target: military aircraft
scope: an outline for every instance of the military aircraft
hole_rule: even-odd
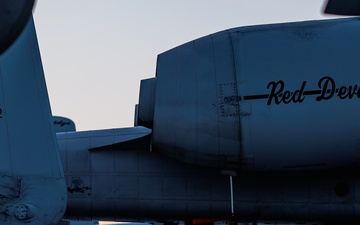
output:
[[[103,216],[111,220],[128,219],[144,220],[154,218],[160,221],[184,220],[191,224],[220,220],[232,220],[244,222],[291,222],[328,223],[358,220],[359,170],[359,137],[357,133],[360,109],[358,102],[360,97],[357,56],[360,49],[355,44],[360,37],[359,18],[350,18],[255,26],[235,28],[209,35],[177,47],[159,55],[157,61],[156,77],[142,80],[134,127],[104,130],[58,133],[57,138],[68,188],[68,205],[66,213],[70,218],[89,217],[99,218]]]
[[[75,224],[75,219],[90,224],[98,220],[157,221],[169,224],[182,220],[187,224],[205,224],[221,221],[259,223],[263,222],[276,223],[350,223],[359,222],[360,158],[360,137],[357,133],[360,116],[360,79],[357,75],[360,66],[357,61],[359,52],[360,22],[358,18],[339,19],[240,27],[218,32],[192,41],[158,55],[156,76],[141,81],[139,101],[136,107],[134,127],[77,132],[71,122],[65,118],[52,116],[32,17],[16,41],[2,53],[0,60],[0,175],[0,224]],[[56,126],[72,125],[70,129],[55,133]]]

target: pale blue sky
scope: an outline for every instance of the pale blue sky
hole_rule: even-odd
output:
[[[208,0],[127,0],[71,0],[53,1],[38,0],[34,9],[34,17],[49,95],[53,114],[70,118],[75,122],[78,130],[90,130],[121,127],[128,127],[133,125],[134,107],[138,100],[140,79],[154,77],[155,73],[157,55],[167,50],[197,38],[226,29],[241,26],[274,23],[335,18],[321,14],[325,0],[226,0],[222,1]]]

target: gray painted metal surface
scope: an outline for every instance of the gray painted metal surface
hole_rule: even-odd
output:
[[[93,131],[91,136],[81,132],[72,132],[58,134],[61,156],[68,187],[68,204],[66,217],[74,219],[82,218],[119,221],[128,219],[141,221],[150,219],[159,221],[178,220],[190,221],[195,218],[212,218],[222,220],[231,219],[230,185],[228,176],[222,174],[220,170],[186,164],[149,151],[149,148],[138,147],[138,151],[125,148],[89,151],[93,144],[99,142],[113,144],[112,139],[120,139],[121,133],[129,133],[129,128],[123,132],[119,130],[106,130],[107,135],[97,135],[97,131]],[[359,192],[360,188],[359,169],[335,169],[331,170],[300,172],[239,172],[233,178],[234,204],[234,214],[236,219],[243,222],[261,222],[288,221],[292,222],[315,221],[329,221],[353,219],[359,219]],[[137,127],[141,132],[136,135],[142,139],[150,134],[143,128]]]
[[[358,0],[345,0],[347,1],[341,0],[327,0],[326,6],[325,7],[324,12],[328,14],[344,15],[359,16],[360,14],[360,1]]]
[[[138,108],[137,122],[138,124],[143,126],[152,128],[153,126],[154,111],[154,107],[156,83],[156,78],[149,78],[151,79],[146,79],[141,81],[139,98],[139,102],[138,106],[142,106]]]
[[[125,219],[190,220],[195,218],[234,219],[245,222],[342,222],[359,220],[359,136],[357,129],[360,115],[359,110],[359,54],[360,22],[358,18],[294,23],[236,28],[216,33],[190,42],[159,55],[156,77],[142,82],[138,107],[139,123],[152,129],[152,133],[141,127],[100,131],[57,134],[68,187],[68,205],[66,215],[73,218],[84,217],[118,220]],[[130,131],[143,133],[125,139],[120,136]],[[233,190],[233,202],[230,196]]]
[[[35,0],[2,0],[0,3],[0,54],[7,50],[20,34],[24,28],[28,21],[31,16],[33,7]]]
[[[0,136],[0,224],[57,224],[63,216],[67,202],[65,217],[70,219],[187,221],[204,218],[222,220],[233,219],[244,222],[327,222],[360,220],[359,137],[356,126],[360,118],[358,64],[360,26],[359,19],[306,22],[237,28],[213,34],[185,44],[159,55],[156,78],[143,82],[140,99],[139,110],[139,123],[148,126],[92,131],[55,133],[32,19],[17,43],[1,57]]]
[[[360,161],[358,124],[360,120],[359,89],[360,79],[358,75],[360,52],[360,22],[358,18],[353,18],[256,26],[235,28],[209,35],[182,45],[159,55],[156,76],[153,128],[153,150],[180,161],[192,164],[223,169],[269,171],[287,170],[322,169],[343,166],[358,165]]]
[[[0,56],[0,223],[5,225],[28,224],[44,225],[57,224],[61,219],[65,211],[67,199],[65,181],[62,167],[59,156],[57,141],[53,130],[50,107],[33,20],[31,18],[20,36],[8,50]]]

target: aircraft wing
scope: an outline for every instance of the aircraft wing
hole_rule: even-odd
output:
[[[94,151],[117,150],[150,150],[149,142],[151,131],[151,129],[141,126],[137,126],[137,127],[110,129],[90,131],[71,132],[57,133],[58,140],[60,140],[71,137],[73,139],[81,137],[85,140],[86,137],[91,140],[88,147],[89,151]]]

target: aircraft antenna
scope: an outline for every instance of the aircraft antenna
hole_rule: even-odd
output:
[[[232,220],[234,218],[234,204],[233,187],[233,176],[236,176],[236,172],[231,170],[223,170],[222,169],[221,174],[229,176],[230,195],[230,201],[231,215]],[[232,222],[234,221],[230,221]]]

